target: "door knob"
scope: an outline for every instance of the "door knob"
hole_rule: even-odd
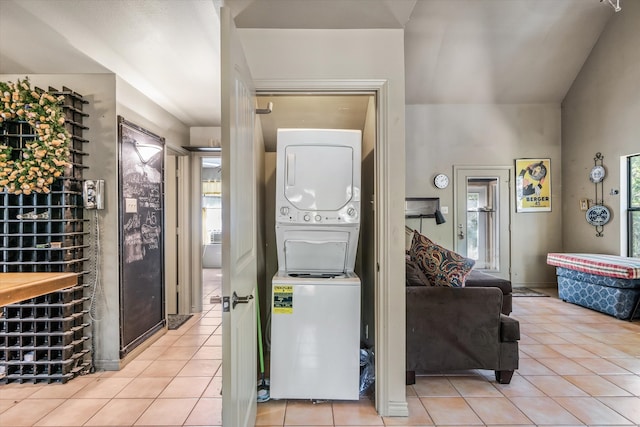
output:
[[[245,296],[238,296],[236,292],[234,291],[232,295],[232,308],[235,309],[236,305],[239,304],[244,304],[249,303],[250,300],[254,298],[252,294]]]
[[[458,228],[459,230],[457,234],[458,238],[461,240],[463,240],[465,237],[465,235],[462,224],[458,224]]]

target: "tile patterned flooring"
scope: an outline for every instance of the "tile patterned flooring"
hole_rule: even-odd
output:
[[[640,321],[628,322],[563,302],[553,297],[514,297],[514,316],[521,323],[520,366],[509,385],[495,384],[493,372],[479,370],[446,375],[420,376],[415,385],[406,387],[410,416],[405,418],[380,417],[369,399],[347,402],[271,401],[259,404],[256,425],[263,426],[535,426],[640,426]],[[170,331],[119,372],[100,372],[76,378],[63,385],[15,384],[0,386],[0,426],[217,426],[221,424],[221,341],[219,305],[207,304],[212,295],[220,295],[219,278],[206,280],[204,313],[195,316],[176,331]]]

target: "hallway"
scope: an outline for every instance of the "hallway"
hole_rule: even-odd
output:
[[[439,426],[500,425],[629,426],[640,425],[640,321],[628,322],[560,301],[555,297],[515,297],[513,315],[521,323],[520,366],[510,385],[496,384],[491,371],[476,371],[418,377],[416,385],[406,387],[410,416],[406,418],[379,417],[369,399],[352,402],[271,401],[258,404],[257,426],[349,426],[378,425]],[[0,387],[0,426],[221,426],[221,366],[220,306],[209,304],[211,296],[220,296],[220,277],[216,276],[205,280],[205,306],[202,315],[196,315],[177,330],[169,332],[119,372],[102,372],[76,378],[65,384],[11,384]]]

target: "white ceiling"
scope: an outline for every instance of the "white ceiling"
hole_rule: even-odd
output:
[[[405,28],[406,104],[449,103],[557,103],[562,100],[608,20],[615,13],[606,1],[590,0],[226,0],[240,28]],[[0,0],[0,74],[47,73],[93,73],[114,72],[189,126],[218,126],[220,122],[220,87],[219,20],[215,6],[220,0]]]

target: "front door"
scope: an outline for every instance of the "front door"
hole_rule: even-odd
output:
[[[255,90],[230,11],[226,8],[221,8],[221,38],[222,128],[222,209],[223,226],[222,248],[223,336],[223,405],[222,420],[224,426],[243,427],[254,426],[256,413],[257,375],[257,337],[255,296],[257,273],[257,180],[256,149],[254,145]]]
[[[474,269],[483,271],[504,279],[510,280],[510,181],[511,171],[510,167],[500,168],[455,167],[456,186],[455,213],[455,242],[457,252],[475,260],[476,263]]]

